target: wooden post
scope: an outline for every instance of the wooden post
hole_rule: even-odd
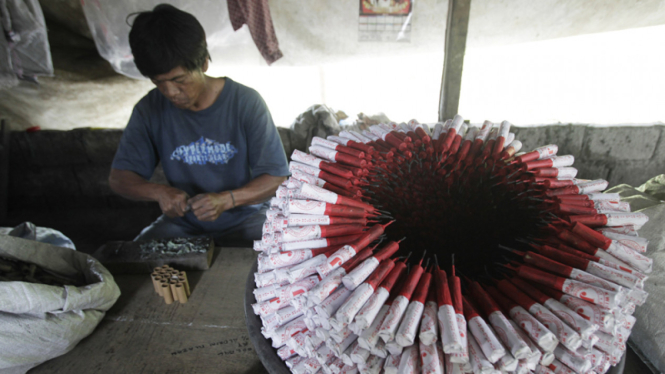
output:
[[[9,157],[10,135],[9,128],[4,119],[0,121],[0,223],[4,223],[7,217],[8,190],[9,164]]]
[[[447,119],[451,119],[458,111],[461,88],[461,82],[468,29],[471,0],[449,0],[444,51],[444,62],[439,109],[439,121],[443,121]]]

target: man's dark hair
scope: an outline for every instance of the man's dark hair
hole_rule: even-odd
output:
[[[187,71],[193,71],[202,67],[209,56],[207,46],[204,29],[196,18],[192,15],[168,4],[159,4],[151,11],[138,13],[133,23],[129,36],[129,42],[137,68],[146,78],[166,73],[179,66],[183,66]]]

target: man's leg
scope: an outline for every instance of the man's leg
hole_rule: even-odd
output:
[[[206,236],[200,234],[194,228],[182,223],[178,220],[170,218],[162,214],[157,220],[147,227],[143,229],[141,233],[133,241],[146,241],[156,239],[183,237],[195,237]]]
[[[269,203],[265,203],[259,211],[249,217],[239,225],[238,225],[225,234],[213,237],[217,246],[234,247],[248,247],[253,248],[253,240],[260,240],[262,237],[262,233],[263,225],[266,219],[266,212],[269,207]]]

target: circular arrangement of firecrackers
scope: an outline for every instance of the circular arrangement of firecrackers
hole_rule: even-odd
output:
[[[635,319],[631,313],[648,298],[643,288],[653,261],[644,255],[648,242],[636,232],[649,219],[643,213],[633,213],[617,194],[605,193],[607,181],[576,179],[573,155],[557,155],[557,145],[548,145],[520,154],[521,143],[510,131],[510,122],[469,127],[459,115],[451,120],[430,126],[416,122],[379,124],[361,132],[345,131],[325,139],[314,137],[308,153],[294,151],[290,165],[291,177],[279,188],[266,215],[262,240],[255,242],[255,250],[259,251],[254,310],[263,322],[262,332],[293,373],[603,373],[621,360]]]

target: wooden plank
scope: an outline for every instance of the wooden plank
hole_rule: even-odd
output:
[[[148,275],[124,274],[114,277],[123,294],[91,335],[79,343],[71,352],[47,362],[34,369],[29,373],[152,373],[156,372],[175,373],[266,373],[250,341],[245,324],[243,303],[245,279],[256,259],[256,252],[246,248],[216,248],[212,266],[208,271],[188,272],[192,293],[188,303],[167,305],[156,293]]]
[[[466,45],[471,0],[449,0],[444,51],[444,63],[439,110],[439,121],[443,121],[451,118],[458,113],[464,57]]]
[[[7,215],[8,193],[9,167],[9,158],[10,136],[9,126],[8,126],[3,118],[0,122],[0,222],[5,222]]]

